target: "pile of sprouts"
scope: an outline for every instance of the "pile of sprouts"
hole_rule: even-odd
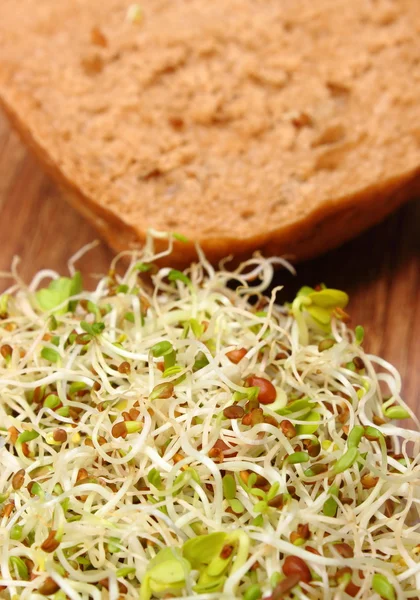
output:
[[[363,327],[349,328],[346,293],[323,286],[301,288],[292,304],[277,306],[275,289],[266,296],[276,263],[285,261],[255,256],[232,271],[213,268],[198,249],[199,261],[183,272],[156,264],[159,258],[169,262],[175,236],[153,233],[141,253],[125,253],[116,258],[93,292],[83,290],[81,275],[70,261],[68,278],[47,269],[38,273],[27,287],[14,269],[14,283],[0,300],[0,597],[9,599],[100,600],[175,598],[266,600],[414,599],[420,588],[420,472],[418,420],[402,400],[400,375],[388,362],[363,352]],[[412,417],[418,430],[403,429],[397,420]],[[155,252],[156,237],[167,239],[165,252]],[[116,274],[125,263],[125,274]]]

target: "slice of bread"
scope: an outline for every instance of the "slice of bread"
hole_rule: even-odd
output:
[[[131,248],[143,240],[148,228],[184,233],[191,241],[199,241],[211,260],[230,254],[244,255],[257,248],[299,260],[332,248],[375,223],[420,190],[420,0],[196,0],[141,0],[141,7],[122,0],[0,0],[0,99],[13,124],[66,190],[72,203],[94,224],[114,249]],[[187,263],[194,255],[193,243],[177,245],[178,262]]]

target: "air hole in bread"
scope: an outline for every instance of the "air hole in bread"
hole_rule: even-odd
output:
[[[241,219],[246,220],[248,220],[254,217],[256,212],[250,209],[247,209],[243,211],[240,214]]]

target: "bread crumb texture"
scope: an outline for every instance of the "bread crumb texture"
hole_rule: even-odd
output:
[[[420,158],[420,0],[160,0],[141,0],[141,19],[128,19],[130,2],[119,0],[0,0],[0,95],[7,111],[24,136],[79,199],[73,201],[98,226],[114,247],[121,248],[142,239],[147,228],[180,231],[217,254],[266,246],[301,257],[335,245],[385,215],[418,186]],[[337,218],[343,224],[341,234],[333,231]],[[326,240],[313,242],[321,233]]]

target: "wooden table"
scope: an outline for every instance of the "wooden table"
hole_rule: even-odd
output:
[[[322,257],[298,266],[298,276],[294,278],[282,272],[277,275],[278,282],[287,285],[284,298],[291,299],[300,285],[324,282],[330,286],[345,289],[351,296],[350,311],[354,325],[364,324],[366,332],[366,347],[372,352],[380,355],[394,364],[403,376],[405,400],[420,414],[420,199],[404,207],[383,223],[342,247]],[[11,132],[4,118],[0,114],[0,238],[2,245],[0,260],[0,270],[8,270],[14,255],[21,256],[20,273],[26,281],[40,268],[49,267],[65,273],[67,258],[83,245],[97,238],[97,234],[63,199],[54,184],[45,176],[32,156],[27,153],[15,134]],[[86,256],[80,264],[85,273],[104,273],[113,253],[102,244]],[[0,285],[3,289],[7,283],[3,280]]]

